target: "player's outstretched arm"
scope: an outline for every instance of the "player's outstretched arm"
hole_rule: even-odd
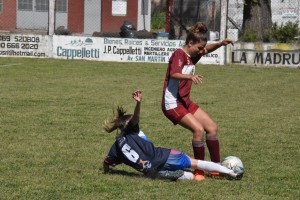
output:
[[[133,97],[136,102],[136,106],[135,107],[133,116],[131,120],[131,123],[134,125],[139,123],[140,111],[141,107],[142,95],[142,91],[138,90],[137,90],[132,93],[132,99]]]
[[[217,43],[213,43],[208,45],[205,47],[206,51],[206,54],[212,52],[217,49],[221,47],[221,46],[225,46],[229,44],[232,44],[233,46],[233,41],[231,39],[227,38],[222,41]]]

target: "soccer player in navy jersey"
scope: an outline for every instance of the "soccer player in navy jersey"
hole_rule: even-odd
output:
[[[164,114],[174,125],[178,124],[189,130],[193,133],[192,144],[195,159],[204,160],[205,156],[204,139],[204,135],[206,132],[206,144],[210,153],[211,161],[218,163],[220,162],[220,149],[217,134],[217,125],[211,117],[199,106],[190,99],[190,95],[192,84],[197,84],[202,83],[202,76],[195,73],[195,66],[202,56],[215,50],[222,46],[225,46],[229,44],[233,44],[232,40],[226,39],[220,42],[207,45],[207,39],[205,35],[207,28],[204,23],[199,22],[190,29],[183,47],[176,50],[170,58],[165,78],[162,99],[162,110]],[[195,179],[200,180],[205,180],[204,171],[203,170],[195,170]],[[210,173],[211,175],[222,176],[222,174],[216,173]]]
[[[110,133],[115,130],[119,130],[120,134],[117,135],[114,143],[111,147],[103,163],[103,168],[104,172],[109,172],[109,166],[114,166],[123,163],[141,172],[150,177],[169,178],[173,180],[178,178],[181,179],[194,179],[194,174],[182,170],[191,168],[209,171],[215,171],[229,176],[236,179],[240,179],[241,175],[236,173],[232,170],[213,162],[198,160],[189,157],[182,152],[167,148],[155,147],[151,141],[147,139],[144,133],[139,129],[139,120],[142,97],[141,91],[137,90],[131,94],[136,102],[136,104],[133,115],[125,114],[127,112],[121,107],[117,107],[117,113],[113,119],[105,121],[104,127],[105,131]]]

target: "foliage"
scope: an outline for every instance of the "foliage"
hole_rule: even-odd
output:
[[[112,174],[102,174],[98,169],[102,170],[102,161],[114,141],[115,135],[105,133],[101,128],[102,122],[112,114],[112,108],[123,104],[129,113],[133,112],[134,102],[131,97],[131,92],[135,89],[141,89],[144,95],[141,113],[141,128],[157,146],[168,147],[181,150],[192,156],[191,142],[192,138],[191,132],[175,125],[165,118],[160,108],[163,81],[167,64],[106,62],[74,60],[7,58],[0,57],[0,83],[1,87],[0,100],[0,182],[1,200],[12,199],[78,199],[83,200],[122,199],[164,199],[168,200],[193,199],[299,199],[300,194],[299,185],[300,176],[299,165],[300,102],[299,98],[300,70],[284,68],[254,68],[243,66],[238,67],[198,66],[199,73],[204,76],[204,84],[192,86],[192,99],[211,115],[218,125],[221,153],[221,157],[235,155],[242,159],[245,166],[245,174],[242,181],[230,181],[207,178],[204,182],[189,181],[173,182],[147,179],[134,170],[124,165],[116,166]],[[207,150],[206,160],[210,160]]]
[[[298,22],[288,22],[284,25],[278,26],[277,23],[273,23],[271,30],[264,35],[264,37],[263,41],[266,42],[275,42],[286,43],[290,43],[295,41],[295,37],[299,34],[298,26]],[[242,40],[242,41],[247,42],[257,42],[258,40],[257,32],[255,30],[249,29],[248,30],[247,29],[243,35]]]
[[[295,41],[295,37],[299,34],[298,26],[298,22],[293,22],[295,23],[288,21],[285,25],[281,24],[281,26],[278,26],[277,23],[273,23],[273,25],[271,31],[269,35],[270,37],[270,41],[274,41],[284,43],[290,43]]]
[[[152,30],[156,30],[163,29],[165,25],[165,20],[166,22],[165,12],[162,12],[158,10],[157,10],[155,11],[154,11],[151,17],[151,28]]]
[[[248,30],[247,29],[243,35],[242,40],[245,42],[257,42],[258,40],[257,32],[255,30],[249,29]]]

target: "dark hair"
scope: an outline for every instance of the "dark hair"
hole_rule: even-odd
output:
[[[105,120],[103,127],[103,128],[106,132],[110,133],[115,130],[118,129],[123,130],[125,128],[126,122],[133,116],[130,114],[125,115],[126,111],[123,107],[119,106],[118,105],[117,111],[116,109],[117,113],[116,115],[114,111],[113,113],[113,117],[109,120]]]
[[[207,42],[207,38],[205,34],[200,32],[192,33],[194,32],[189,32],[186,39],[185,43],[186,45],[191,41],[195,44],[200,42],[203,41]]]

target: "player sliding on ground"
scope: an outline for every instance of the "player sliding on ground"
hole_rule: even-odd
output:
[[[109,165],[114,166],[123,163],[143,173],[147,176],[154,178],[158,177],[163,178],[169,178],[173,180],[178,179],[193,179],[194,177],[193,173],[184,171],[182,170],[192,168],[212,172],[210,171],[218,172],[233,178],[239,179],[240,174],[236,173],[232,170],[222,166],[219,164],[207,161],[198,160],[188,157],[185,153],[171,149],[165,148],[155,147],[151,141],[147,139],[143,132],[139,129],[139,120],[142,97],[142,92],[138,90],[132,93],[132,96],[136,103],[133,115],[129,114],[125,115],[126,111],[121,107],[117,107],[117,112],[111,120],[106,120],[104,126],[105,131],[109,133],[116,130],[121,132],[116,137],[116,139],[103,163],[103,169],[105,173],[109,171]]]

